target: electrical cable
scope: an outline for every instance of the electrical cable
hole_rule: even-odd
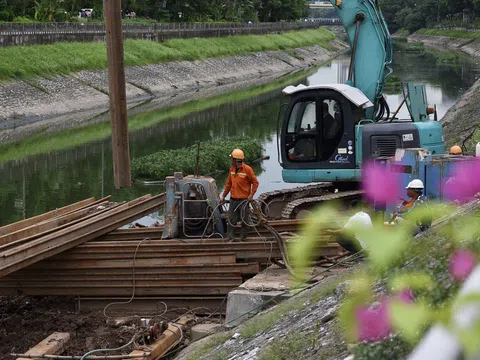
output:
[[[106,314],[106,311],[109,306],[116,304],[128,304],[132,302],[135,296],[136,288],[136,275],[135,271],[136,263],[136,259],[138,251],[139,248],[144,241],[149,241],[152,239],[148,238],[145,238],[139,242],[137,246],[134,254],[132,270],[132,283],[133,281],[132,288],[132,295],[130,299],[128,301],[124,302],[113,302],[106,305],[103,311],[104,316],[108,318],[112,318]]]
[[[285,293],[299,289],[301,288],[301,284],[297,285],[292,288],[280,291],[280,293],[254,308],[250,310],[227,322],[224,326],[229,324],[251,313],[260,309],[284,295]],[[313,280],[334,268],[342,264],[360,257],[364,251],[363,249],[349,256],[334,264],[308,279],[305,283],[313,281]],[[186,345],[165,354],[161,358],[166,357],[178,352],[186,347]],[[313,287],[316,284],[312,284],[305,287],[294,295],[298,295]],[[190,343],[196,342],[211,334],[205,334],[205,335],[195,340]]]
[[[95,353],[104,352],[108,352],[119,351],[126,348],[134,343],[136,338],[138,335],[138,333],[136,333],[128,343],[120,347],[112,349],[99,349],[90,351],[86,353],[82,356],[80,360],[82,360],[87,359],[89,355],[91,355]]]

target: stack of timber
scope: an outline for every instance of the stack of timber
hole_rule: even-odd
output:
[[[280,249],[277,243],[268,239],[268,234],[262,229],[253,230],[246,242],[227,243],[219,239],[185,239],[161,240],[163,227],[118,229],[123,226],[162,207],[164,203],[164,194],[153,197],[148,195],[127,203],[117,204],[109,202],[107,198],[96,201],[92,198],[44,215],[0,228],[0,295],[16,295],[45,296],[49,295],[103,298],[127,298],[133,295],[145,298],[162,297],[213,297],[224,296],[270,264],[273,259],[281,259]],[[332,257],[340,253],[340,246],[330,242],[330,237],[321,235],[318,240],[320,257]],[[271,222],[276,231],[288,233],[292,236],[298,231],[300,222],[288,220]]]

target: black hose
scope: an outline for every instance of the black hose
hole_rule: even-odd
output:
[[[390,109],[386,100],[383,96],[379,99],[379,107],[377,111],[376,117],[376,121],[379,121],[383,119],[385,114],[386,112],[387,114],[386,120],[387,119],[388,119],[390,115]]]

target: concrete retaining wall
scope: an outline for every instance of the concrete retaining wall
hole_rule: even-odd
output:
[[[123,24],[124,39],[146,39],[160,42],[172,38],[217,37],[239,35],[272,33],[303,29],[313,29],[328,25],[338,25],[337,19],[323,19],[322,21],[310,22],[287,22],[244,24],[237,23],[211,24],[172,23],[147,25],[141,24]],[[104,24],[99,23],[4,23],[0,25],[0,46],[47,44],[58,42],[82,42],[105,41],[105,31]]]

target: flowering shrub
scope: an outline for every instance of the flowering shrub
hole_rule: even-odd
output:
[[[349,283],[349,294],[343,301],[339,314],[348,341],[358,344],[354,349],[355,359],[372,358],[389,352],[378,348],[384,346],[391,346],[389,359],[410,352],[423,336],[427,328],[435,323],[440,322],[458,335],[468,355],[480,350],[480,327],[476,326],[468,331],[458,331],[451,322],[452,310],[462,299],[457,298],[459,288],[477,265],[477,256],[480,252],[480,226],[477,213],[453,218],[443,222],[457,209],[452,205],[432,204],[428,207],[415,209],[408,214],[408,220],[393,226],[385,226],[383,220],[374,221],[373,228],[355,228],[355,233],[361,236],[367,247],[365,264],[361,272],[356,271],[354,280]],[[302,231],[303,239],[292,249],[291,256],[300,274],[308,267],[318,232],[328,229],[331,224],[330,219],[345,216],[344,212],[331,205],[324,205],[315,210]],[[399,180],[394,174],[385,172],[380,168],[369,165],[364,169],[363,186],[368,200],[391,202],[398,198]],[[450,195],[455,193],[454,198],[463,202],[471,201],[480,190],[480,161],[458,166],[453,175],[457,179],[469,178],[471,182],[461,181],[462,189],[448,189]],[[430,215],[444,225],[434,230],[430,230],[418,238],[413,238],[412,228],[415,221]],[[469,301],[480,301],[479,295]]]

